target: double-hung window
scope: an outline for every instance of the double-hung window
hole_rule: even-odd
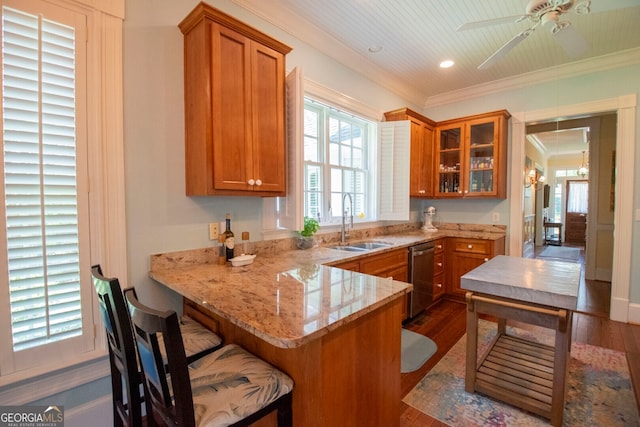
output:
[[[376,148],[376,140],[375,123],[334,108],[305,97],[304,108],[304,215],[318,219],[322,223],[338,222],[345,212],[363,220],[372,220],[376,218],[372,208],[375,201],[374,180],[376,165],[374,161]]]
[[[288,167],[287,198],[263,198],[263,231],[268,234],[301,230],[303,217],[317,218],[322,226],[338,224],[345,213],[354,217],[354,222],[368,222],[386,220],[410,220],[409,190],[410,121],[379,123],[372,119],[381,113],[354,99],[343,96],[330,89],[303,78],[301,70],[296,68],[287,77]]]

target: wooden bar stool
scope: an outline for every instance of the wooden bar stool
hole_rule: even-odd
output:
[[[142,377],[137,358],[135,342],[133,334],[131,321],[119,282],[117,278],[104,278],[100,265],[96,265],[91,268],[94,288],[96,292],[107,336],[109,353],[113,401],[114,426],[140,426],[142,422],[142,412],[141,408],[144,398],[140,390],[142,383]],[[184,316],[179,323],[186,341],[184,345],[190,360],[195,360],[214,351],[222,345],[221,338],[190,318]],[[151,413],[151,406],[148,399],[145,403],[147,413]],[[165,354],[162,360],[166,360]]]
[[[186,426],[247,426],[277,409],[278,427],[292,426],[292,398],[293,382],[291,378],[271,365],[234,344],[229,344],[191,364],[187,362],[175,311],[157,311],[141,304],[132,290],[123,291],[130,310],[138,353],[154,415],[162,419],[167,425]],[[164,335],[165,343],[172,342],[166,348],[168,364],[166,373],[157,337],[160,332]]]

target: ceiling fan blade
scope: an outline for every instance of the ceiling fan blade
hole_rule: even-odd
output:
[[[534,31],[537,25],[534,26],[526,30],[521,32],[515,36],[495,52],[481,64],[476,68],[480,70],[485,69],[490,67],[496,62],[506,55],[509,51],[526,38]]]
[[[508,23],[520,22],[528,17],[528,15],[517,15],[515,16],[508,16],[504,17],[485,20],[464,23],[457,27],[456,31],[463,31],[473,29],[482,28],[490,26]]]
[[[577,58],[587,51],[590,47],[590,45],[586,39],[568,22],[563,22],[562,28],[553,32],[554,39],[565,51],[571,58]]]

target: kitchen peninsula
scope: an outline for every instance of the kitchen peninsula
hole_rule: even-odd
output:
[[[294,379],[294,425],[314,426],[341,425],[375,425],[377,421],[387,426],[398,422],[400,397],[400,331],[403,297],[412,288],[409,284],[316,264],[293,266],[284,257],[258,256],[252,265],[244,267],[219,266],[213,262],[163,269],[151,269],[151,277],[185,297],[186,310],[205,322],[211,318],[226,342],[234,342],[282,369]]]
[[[219,332],[227,342],[237,343],[281,369],[294,379],[293,410],[295,425],[314,426],[339,425],[397,425],[400,415],[400,373],[401,323],[406,294],[412,290],[411,284],[328,266],[349,259],[357,259],[365,255],[322,247],[304,251],[296,250],[283,252],[276,250],[259,253],[252,264],[243,267],[217,266],[217,251],[213,248],[156,255],[151,257],[150,277],[181,295],[184,300],[185,311]],[[368,254],[389,251],[445,236],[474,236],[499,235],[503,240],[505,234],[439,231],[428,235],[418,232],[376,236],[391,245],[387,249],[371,250]],[[276,425],[273,416],[265,425]]]

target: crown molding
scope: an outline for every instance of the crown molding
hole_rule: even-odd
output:
[[[277,27],[331,58],[364,76],[375,83],[416,106],[424,105],[425,95],[417,92],[411,85],[400,80],[397,75],[391,73],[380,67],[365,56],[349,47],[341,41],[318,27],[313,23],[287,10],[270,7],[269,2],[262,2],[258,5],[242,0],[230,0],[235,4],[252,13],[267,22]],[[304,39],[300,35],[304,33]]]
[[[425,109],[488,95],[498,92],[517,89],[556,80],[632,65],[640,63],[640,47],[616,53],[574,62],[569,64],[523,74],[478,85],[429,97],[424,105]]]
[[[526,137],[529,142],[530,142],[534,149],[544,156],[548,155],[547,154],[547,150],[545,146],[535,134],[527,134]]]
[[[426,111],[430,108],[488,95],[503,91],[512,90],[547,82],[640,63],[640,47],[616,53],[588,59],[502,79],[432,96],[427,96],[399,78],[371,61],[364,55],[350,48],[341,41],[319,28],[314,24],[287,10],[270,7],[268,2],[261,2],[258,6],[245,0],[230,0],[235,4],[277,27],[362,75],[398,96],[417,106],[422,106]]]

